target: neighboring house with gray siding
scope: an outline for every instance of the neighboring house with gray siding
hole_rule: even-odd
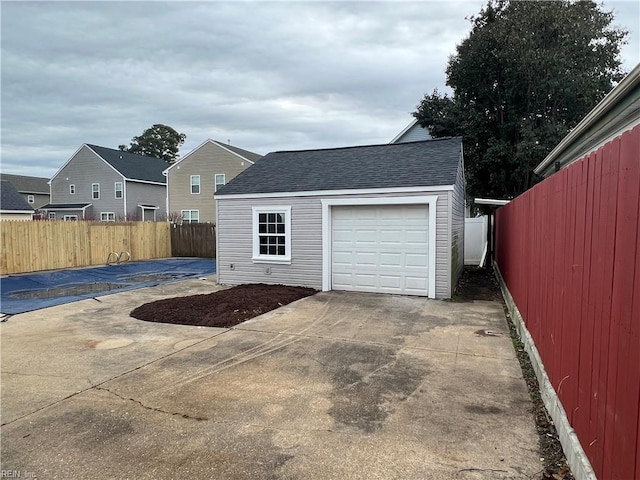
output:
[[[158,220],[158,211],[164,215],[164,204],[166,196],[166,181],[162,171],[167,168],[167,163],[158,158],[138,155],[122,151],[84,143],[50,180],[51,202],[41,208],[47,211],[50,219],[63,220],[77,220],[88,219],[105,221],[140,220]]]
[[[0,182],[0,220],[30,220],[33,218],[34,210],[13,185],[8,180],[2,179]]]
[[[432,138],[428,129],[423,127],[419,124],[417,119],[414,118],[398,135],[392,139],[390,143],[404,143],[416,141],[421,141],[428,140]]]
[[[314,150],[275,152],[269,154],[216,193],[218,216],[217,252],[218,256],[218,282],[222,284],[262,283],[306,286],[324,290],[342,290],[420,295],[435,298],[450,298],[463,267],[464,223],[464,164],[461,138],[445,138],[419,142]]]
[[[214,197],[215,191],[260,159],[261,155],[227,144],[208,139],[178,161],[165,170],[167,181],[167,187],[166,210],[172,217],[181,215],[184,222],[197,223],[216,223],[216,211]]]
[[[49,183],[48,185],[49,179],[44,177],[37,177],[2,173],[0,175],[0,179],[9,181],[33,209],[37,209],[50,202]]]

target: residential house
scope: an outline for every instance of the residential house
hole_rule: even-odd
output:
[[[2,179],[0,182],[0,220],[31,220],[33,217],[34,210],[13,185],[8,180]]]
[[[260,155],[228,144],[208,139],[189,153],[165,170],[167,181],[166,211],[172,216],[180,215],[184,222],[202,223],[207,222],[216,223],[216,211],[214,197],[215,191],[260,159]]]
[[[9,181],[33,209],[37,209],[50,202],[49,179],[44,177],[36,177],[1,173],[0,175],[0,179]]]
[[[436,298],[450,298],[463,267],[464,231],[464,165],[461,137],[418,142],[270,153],[217,192],[218,223],[217,248],[218,281],[223,284],[262,283],[306,286],[325,290],[343,290],[421,295]]]
[[[428,129],[421,126],[415,117],[401,132],[392,139],[390,143],[404,143],[416,141],[421,141],[428,140],[432,138]]]
[[[41,208],[47,211],[50,219],[76,220],[85,219],[92,219],[104,221],[129,220],[158,220],[158,211],[163,211],[166,194],[166,182],[163,172],[168,164],[159,158],[138,155],[122,151],[84,143],[50,180],[51,202]]]

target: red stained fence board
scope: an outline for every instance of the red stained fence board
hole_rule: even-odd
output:
[[[640,125],[533,187],[496,213],[496,262],[534,340],[552,384],[599,479],[640,479]]]

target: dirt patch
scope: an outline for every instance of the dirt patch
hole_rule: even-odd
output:
[[[497,281],[492,269],[488,268],[481,269],[465,267],[463,274],[457,286],[453,301],[495,300],[502,301],[513,343],[533,405],[532,411],[539,436],[539,445],[545,468],[541,473],[543,480],[575,480],[569,468],[553,422],[546,409],[542,400],[536,375],[530,360],[518,335],[505,304]],[[482,330],[475,333],[481,335]]]
[[[247,320],[297,300],[317,293],[316,289],[278,285],[250,284],[242,285],[219,291],[213,293],[165,299],[148,303],[134,309],[129,315],[137,319],[152,322],[228,328]]]

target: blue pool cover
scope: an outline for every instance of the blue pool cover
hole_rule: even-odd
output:
[[[216,270],[216,262],[212,259],[165,259],[139,262],[133,262],[116,265],[11,276],[0,278],[0,312],[6,314],[16,314],[103,295],[152,286],[160,284],[213,274]]]

